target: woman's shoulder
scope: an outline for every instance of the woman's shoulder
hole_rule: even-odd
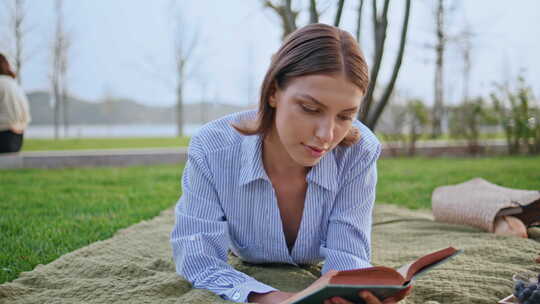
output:
[[[0,86],[3,88],[11,88],[17,85],[16,80],[11,77],[7,75],[0,75]]]
[[[248,119],[254,119],[256,115],[256,111],[254,110],[239,112],[230,114],[205,124],[192,136],[190,143],[190,150],[197,150],[206,154],[224,150],[240,144],[243,140],[244,136],[234,129],[232,125],[233,123]]]
[[[376,136],[368,127],[358,120],[353,121],[353,125],[359,129],[360,133],[360,139],[357,143],[352,145],[350,150],[352,155],[359,157],[371,156],[376,153],[380,153],[381,144]]]
[[[19,85],[15,79],[10,76],[4,75],[0,75],[0,93],[2,94],[3,98],[2,97],[3,102],[13,103],[16,102],[28,102],[24,91],[20,85]]]

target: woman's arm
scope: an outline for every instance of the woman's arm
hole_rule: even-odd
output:
[[[370,267],[371,251],[371,233],[372,215],[377,179],[377,172],[376,163],[381,151],[381,145],[376,141],[376,145],[372,150],[373,152],[360,159],[350,170],[346,175],[344,183],[340,188],[330,215],[326,239],[326,243],[321,246],[321,254],[325,259],[322,271],[323,275],[330,270],[343,270]]]
[[[182,183],[183,193],[175,208],[176,222],[170,238],[177,272],[191,283],[194,288],[200,288],[209,290],[228,300],[239,302],[246,301],[248,296],[251,292],[266,293],[276,290],[270,286],[266,285],[243,273],[236,270],[227,263],[227,254],[229,242],[229,235],[224,213],[220,205],[218,195],[213,184],[212,173],[208,166],[197,137],[193,137],[188,154],[188,160],[184,170]]]
[[[373,205],[375,200],[377,177],[377,171],[376,162],[381,152],[381,145],[377,143],[373,153],[368,156],[350,171],[346,182],[340,189],[330,217],[326,245],[321,248],[325,261],[322,271],[324,277],[333,273],[337,270],[345,270],[359,268],[370,267],[371,254],[370,243]],[[368,304],[393,304],[398,302],[411,292],[411,286],[395,296],[381,301],[368,291],[362,291],[358,294]],[[325,300],[323,304],[351,304],[353,303],[338,296]]]
[[[280,303],[296,294],[294,293],[278,291],[276,290],[277,291],[272,291],[268,293],[264,293],[264,294],[252,292],[249,296],[248,298],[248,302],[253,303],[265,304],[269,304]]]

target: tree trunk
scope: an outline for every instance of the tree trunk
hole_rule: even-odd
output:
[[[393,69],[392,75],[390,81],[387,86],[381,98],[376,105],[376,107],[373,113],[369,114],[367,121],[367,125],[371,130],[375,130],[376,125],[384,109],[388,103],[391,97],[399,72],[401,66],[405,48],[408,29],[408,25],[410,13],[411,0],[407,0],[405,10],[400,41],[400,45],[397,57]]]
[[[379,72],[381,66],[382,58],[384,51],[384,47],[386,36],[386,31],[388,23],[387,16],[389,0],[385,0],[384,4],[383,11],[380,17],[378,16],[376,0],[372,0],[372,16],[374,32],[374,40],[375,48],[373,65],[370,76],[370,81],[367,92],[362,102],[361,109],[359,113],[359,119],[367,124],[367,120],[371,105],[373,102],[373,95]]]
[[[60,112],[61,99],[59,91],[60,91],[58,84],[58,79],[52,81],[57,83],[53,83],[54,104],[54,112],[53,110],[54,118],[54,138],[57,139],[59,138]]]
[[[340,23],[343,9],[344,4],[345,0],[339,0],[337,5],[337,9],[335,18],[334,22],[334,26],[338,27]]]
[[[264,0],[264,6],[270,8],[276,12],[281,19],[282,23],[283,32],[282,37],[282,41],[291,33],[297,29],[296,23],[296,19],[298,14],[298,12],[292,10],[292,0],[284,0],[285,2],[280,5],[274,5],[271,0]]]
[[[444,0],[439,0],[436,17],[437,28],[436,26],[437,44],[435,49],[436,51],[436,69],[434,83],[434,93],[435,97],[432,118],[433,123],[432,128],[432,138],[436,138],[442,134],[442,120],[443,114],[444,84],[443,77],[445,42],[446,39],[444,31]]]
[[[413,120],[409,135],[410,136],[409,141],[408,157],[409,156],[413,157],[416,153],[416,145],[417,137],[416,124],[413,117],[411,117],[412,122]]]
[[[19,28],[20,24],[16,29],[16,38],[15,65],[17,75],[16,79],[19,85],[22,83],[22,35],[20,27]]]
[[[316,4],[316,0],[310,0],[310,23],[318,23],[319,21],[319,14],[317,10]]]
[[[56,27],[52,45],[53,49],[51,79],[50,78],[55,101],[54,106],[54,127],[55,139],[59,139],[59,130],[62,117],[64,118],[64,131],[67,135],[66,127],[67,115],[67,109],[65,109],[65,89],[66,85],[65,83],[68,64],[68,50],[70,45],[68,35],[64,30],[63,17],[63,0],[56,0],[55,4],[56,20]]]
[[[360,39],[362,24],[362,15],[364,3],[364,0],[359,0],[359,4],[357,12],[357,20],[356,35],[356,39],[357,41],[361,46]]]
[[[68,105],[69,101],[68,100],[67,91],[64,84],[63,88],[62,89],[62,98],[63,104],[62,104],[64,131],[64,137],[68,137],[69,129],[69,110]]]
[[[176,108],[177,128],[177,134],[180,138],[184,135],[183,124],[183,85],[182,83],[178,83],[177,88],[177,101]]]
[[[178,79],[176,92],[177,96],[176,109],[177,131],[177,135],[180,137],[184,136],[184,130],[183,126],[184,126],[183,103],[183,96],[184,76],[184,72],[185,67],[184,60],[180,57],[180,61],[177,66]]]
[[[23,41],[25,34],[25,32],[23,28],[23,24],[26,18],[25,0],[14,0],[13,5],[10,10],[9,15],[10,13],[9,30],[13,36],[13,38],[15,43],[14,48],[14,68],[17,75],[16,80],[19,85],[22,83],[22,77],[23,55]]]

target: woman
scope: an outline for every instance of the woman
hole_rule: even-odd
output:
[[[273,57],[262,86],[258,112],[251,111],[234,114],[205,125],[191,140],[182,182],[183,193],[175,209],[176,223],[170,237],[177,271],[197,288],[208,289],[226,299],[239,302],[279,303],[294,294],[280,291],[234,269],[226,263],[228,249],[243,260],[254,263],[286,263],[295,265],[316,263],[324,260],[322,275],[337,270],[369,267],[372,213],[377,175],[375,166],[381,150],[380,143],[369,129],[355,119],[368,85],[368,72],[366,63],[358,45],[350,34],[335,27],[321,24],[311,24],[292,33]],[[381,303],[370,293],[363,296],[367,303]],[[326,303],[350,303],[341,298],[328,299]]]
[[[0,153],[8,153],[20,151],[22,144],[24,131],[31,120],[29,110],[28,101],[23,91],[15,80],[16,76],[12,70],[5,56],[0,53]]]

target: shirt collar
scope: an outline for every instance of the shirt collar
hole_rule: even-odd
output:
[[[244,185],[258,179],[264,179],[270,181],[267,175],[263,165],[262,158],[262,137],[259,135],[251,135],[249,136],[244,136],[241,147],[241,170],[239,180],[239,185]]]
[[[239,180],[239,185],[241,186],[258,179],[263,179],[270,182],[263,165],[262,158],[262,136],[258,135],[253,135],[244,137],[241,148],[241,170]],[[334,151],[330,151],[314,166],[310,170],[306,178],[308,182],[312,182],[328,190],[332,191],[337,188],[337,163],[334,155]]]
[[[336,161],[334,153],[334,149],[324,155],[321,159],[316,165],[312,167],[307,176],[307,180],[316,184],[328,190],[333,191],[337,189],[337,176],[338,170]]]

